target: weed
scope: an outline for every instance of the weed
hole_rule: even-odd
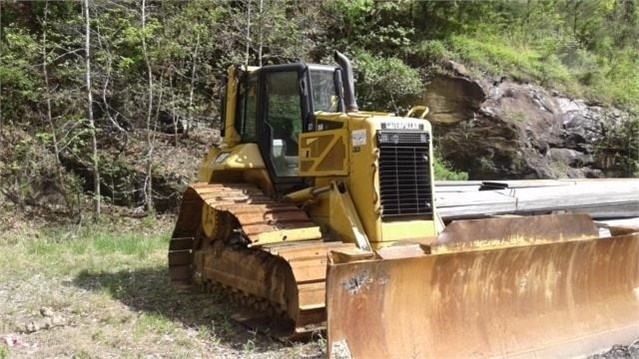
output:
[[[191,353],[185,352],[181,352],[176,354],[175,354],[174,358],[177,359],[189,359],[193,357],[193,354]]]
[[[254,352],[255,348],[255,341],[252,339],[248,339],[243,345],[243,350],[245,354],[250,354]]]
[[[119,253],[132,254],[136,255],[140,258],[147,258],[149,254],[160,247],[164,247],[165,242],[157,239],[158,238],[146,235],[141,236],[132,234],[127,234],[115,236],[108,233],[98,233],[93,241],[93,245],[99,253]]]
[[[550,163],[550,168],[555,178],[567,178],[567,174],[570,168],[570,166],[564,162],[558,161],[554,161]]]
[[[72,356],[72,358],[77,359],[90,359],[92,358],[90,354],[83,350],[76,353]]]
[[[143,218],[142,223],[144,227],[149,228],[154,228],[157,224],[157,218],[156,213],[152,211],[152,212],[147,215],[147,216]]]
[[[105,338],[104,332],[102,330],[98,329],[98,330],[94,332],[91,336],[92,340],[97,341],[95,342],[103,341]]]
[[[519,124],[525,123],[527,118],[525,113],[524,113],[520,111],[516,111],[508,112],[508,110],[505,114],[507,118],[511,120],[516,123],[521,123]]]
[[[311,339],[316,340],[317,345],[321,347],[326,347],[327,343],[326,337],[325,339],[321,331],[317,330],[318,331],[314,331],[311,335]]]
[[[220,345],[222,341],[217,332],[215,328],[215,322],[212,320],[209,325],[199,325],[198,330],[197,337],[201,339],[201,340],[205,340],[211,343],[216,346]]]
[[[494,155],[490,152],[489,154],[479,157],[479,168],[483,171],[489,172],[494,170],[494,163],[493,159]]]
[[[198,327],[197,336],[201,339],[205,340],[207,339],[211,336],[211,332],[208,325],[201,325]]]
[[[175,326],[173,322],[164,316],[160,314],[142,314],[136,323],[134,331],[134,335],[142,336],[149,332],[149,331],[160,334],[171,334],[175,330]]]
[[[232,323],[227,315],[225,315],[223,316],[222,325],[222,330],[226,335],[230,335],[234,332]]]

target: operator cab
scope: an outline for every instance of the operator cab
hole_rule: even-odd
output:
[[[273,182],[277,189],[289,189],[305,184],[299,176],[298,138],[300,133],[315,130],[314,113],[318,111],[331,112],[343,112],[344,106],[341,91],[341,76],[339,67],[313,64],[295,63],[297,64],[266,66],[240,76],[235,125],[243,143],[254,142],[258,144]]]

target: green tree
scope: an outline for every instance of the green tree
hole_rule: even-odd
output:
[[[411,68],[397,58],[384,58],[372,55],[366,52],[356,54],[358,77],[358,99],[362,108],[373,110],[387,110],[402,114],[412,106],[416,105],[423,90],[423,85],[420,74],[417,70]]]

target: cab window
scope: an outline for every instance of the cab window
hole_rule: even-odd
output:
[[[310,74],[311,76],[311,82],[314,111],[335,112],[340,111],[339,104],[339,99],[337,95],[335,83],[335,71],[317,70],[312,70]]]
[[[245,110],[244,125],[242,137],[243,141],[255,141],[257,137],[258,106],[259,102],[258,92],[259,86],[257,76],[249,77],[245,95]]]
[[[294,177],[298,175],[298,136],[303,130],[303,120],[299,88],[298,71],[281,71],[266,74],[265,82],[266,96],[266,102],[265,106],[266,114],[265,122],[271,129],[272,136],[271,141],[271,157],[277,177]]]
[[[259,89],[258,76],[251,74],[243,83],[240,92],[240,96],[238,100],[236,118],[236,129],[241,135],[242,142],[252,142],[257,140],[257,131],[258,109],[259,102],[258,91]]]

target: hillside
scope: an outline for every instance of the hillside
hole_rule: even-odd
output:
[[[80,194],[114,204],[164,211],[172,208],[178,194],[166,189],[193,178],[194,168],[213,138],[200,132],[219,128],[218,114],[224,69],[230,63],[273,64],[298,60],[330,63],[332,50],[340,49],[355,61],[359,107],[403,113],[412,105],[426,103],[433,108],[439,178],[517,178],[628,176],[637,175],[637,142],[639,82],[638,62],[639,4],[622,0],[525,2],[384,2],[336,0],[306,3],[249,1],[240,2],[208,1],[117,4],[105,1],[83,3],[37,2],[3,3],[0,9],[0,136],[4,146],[0,151],[0,165],[3,199],[22,207],[36,203],[59,205],[77,213]],[[451,124],[436,114],[447,111],[457,119]],[[499,139],[495,144],[480,140],[484,136]],[[462,80],[470,85],[459,88],[453,82]],[[468,156],[477,148],[478,158]],[[163,156],[178,159],[166,162]],[[181,174],[168,179],[167,174]]]

